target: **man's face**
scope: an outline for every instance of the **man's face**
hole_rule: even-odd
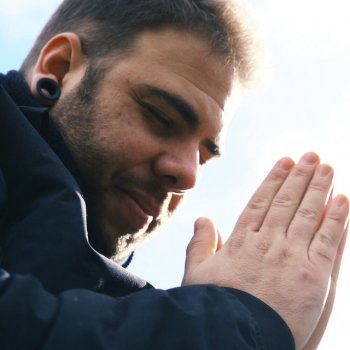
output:
[[[74,88],[63,92],[61,99],[51,111],[51,115],[58,125],[66,140],[78,165],[85,185],[85,194],[87,201],[89,234],[95,248],[107,256],[117,255],[121,259],[131,251],[136,243],[162,223],[176,208],[187,191],[195,186],[200,166],[220,153],[220,135],[224,122],[222,116],[225,101],[230,91],[231,75],[230,70],[224,66],[222,58],[213,53],[206,42],[195,35],[172,29],[167,29],[156,32],[145,31],[138,38],[131,52],[125,57],[116,59],[97,86],[95,91],[89,89],[88,75],[81,76]]]

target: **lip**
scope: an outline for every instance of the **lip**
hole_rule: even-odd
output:
[[[161,207],[158,203],[157,204],[153,198],[151,198],[146,194],[144,192],[137,189],[126,189],[118,187],[118,190],[122,192],[126,195],[130,197],[140,208],[144,213],[146,215],[153,218],[153,219],[157,219],[160,215],[161,211]]]

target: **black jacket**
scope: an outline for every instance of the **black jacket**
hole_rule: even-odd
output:
[[[256,298],[241,291],[209,285],[180,287],[168,290],[159,290],[98,253],[89,244],[86,226],[85,204],[81,190],[74,176],[74,165],[69,166],[70,156],[50,122],[48,112],[32,100],[23,78],[16,72],[11,72],[6,76],[0,76],[0,249],[0,350],[109,349],[150,349],[233,350],[258,349],[285,350],[294,349],[293,338],[287,326],[277,313]]]

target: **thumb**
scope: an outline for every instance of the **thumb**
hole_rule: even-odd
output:
[[[191,240],[188,245],[186,252],[185,274],[191,271],[202,262],[213,255],[214,255],[218,248],[218,244],[222,241],[213,222],[208,218],[203,217],[196,220],[194,227],[194,234]]]

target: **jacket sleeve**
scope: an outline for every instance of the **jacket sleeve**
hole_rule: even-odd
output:
[[[212,285],[198,285],[176,288],[168,290],[147,289],[117,298],[81,289],[65,291],[57,296],[45,291],[37,279],[29,275],[10,275],[0,268],[0,349],[5,350],[36,350],[81,349],[102,350],[106,349],[129,350],[134,349],[171,350],[179,349],[204,350],[208,349],[233,350],[251,350],[255,349],[274,350],[294,350],[294,343],[291,333],[282,319],[269,307],[249,294],[237,290],[220,288]]]

